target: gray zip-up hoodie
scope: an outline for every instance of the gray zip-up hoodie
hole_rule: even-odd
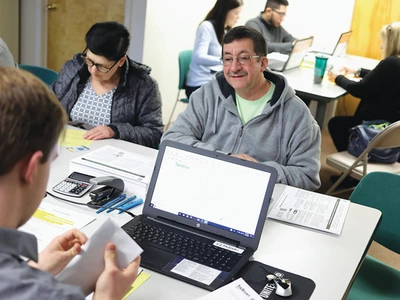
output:
[[[193,93],[187,108],[164,134],[162,140],[172,140],[215,151],[236,154],[245,153],[255,158],[261,163],[274,167],[278,172],[277,182],[309,190],[316,190],[320,185],[319,171],[320,167],[320,156],[321,136],[320,129],[305,103],[296,96],[294,90],[288,86],[286,79],[282,76],[266,71],[263,76],[276,85],[272,98],[265,107],[262,114],[252,119],[243,126],[236,106],[235,91],[227,82],[222,72],[216,73],[216,79],[212,80]]]
[[[111,116],[111,122],[108,126],[112,128],[116,134],[115,138],[117,138],[154,148],[158,147],[163,130],[162,116],[161,112],[162,104],[157,82],[149,75],[151,70],[148,66],[137,63],[127,57],[126,61],[121,68],[121,78],[112,99]],[[90,75],[90,74],[79,53],[71,60],[67,61],[60,72],[58,77],[51,87],[69,116]]]

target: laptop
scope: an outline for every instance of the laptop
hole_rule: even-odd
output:
[[[121,227],[143,248],[141,266],[208,290],[214,290],[229,282],[246,264],[258,247],[277,175],[276,170],[272,167],[261,164],[243,160],[214,151],[207,150],[172,141],[164,141],[160,147],[143,209],[143,213]]]
[[[352,31],[348,31],[341,34],[331,55],[332,56],[336,56],[338,57],[343,55],[347,53],[346,52],[348,44],[349,39],[352,33]]]
[[[327,52],[316,49],[310,49],[309,53],[315,54],[320,53],[324,53],[324,55],[331,56],[335,56],[337,57],[342,56],[347,53],[346,52],[348,44],[349,39],[352,33],[352,31],[346,31],[348,32],[344,32],[340,35],[332,52]]]
[[[291,51],[287,56],[282,58],[281,54],[279,58],[275,56],[273,52],[267,55],[268,61],[268,66],[271,70],[281,72],[291,69],[299,67],[312,44],[313,40],[313,36],[307,38],[296,40],[294,45]]]

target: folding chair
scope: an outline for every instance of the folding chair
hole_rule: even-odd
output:
[[[398,229],[398,220],[400,213],[400,175],[382,172],[372,172],[363,177],[353,192],[350,197],[350,201],[355,203],[365,205],[380,210],[382,213],[381,221],[373,237],[376,242],[400,255],[400,233]],[[366,254],[364,261],[363,261],[347,296],[346,300],[362,300],[366,299],[371,300],[386,299],[384,300],[400,299],[400,271]]]
[[[400,163],[396,162],[392,164],[387,164],[372,162],[368,162],[368,155],[371,150],[375,148],[391,148],[400,147],[400,121],[391,124],[390,126],[383,130],[372,139],[365,150],[362,152],[358,158],[348,153],[348,151],[344,151],[332,154],[328,156],[326,161],[328,165],[343,173],[339,178],[327,192],[326,194],[331,195],[354,189],[354,187],[341,190],[335,191],[342,181],[348,176],[350,176],[358,180],[360,180],[367,174],[371,172],[382,171],[392,173],[400,173]]]
[[[186,98],[180,98],[180,93],[185,87],[186,76],[188,72],[192,57],[192,50],[185,50],[180,52],[178,57],[179,67],[179,76],[178,89],[177,98],[170,116],[166,129],[169,127],[175,110],[178,102],[181,102],[186,104],[189,103],[189,99],[185,97]]]

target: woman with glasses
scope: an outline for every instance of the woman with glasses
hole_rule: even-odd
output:
[[[213,9],[209,12],[204,20],[199,26],[196,33],[195,45],[194,45],[191,63],[186,79],[186,94],[188,98],[193,92],[211,79],[216,70],[221,70],[220,64],[220,60],[222,48],[222,42],[224,34],[232,28],[236,23],[239,17],[243,4],[243,0],[217,0]]]
[[[383,26],[380,32],[381,41],[382,59],[378,65],[372,70],[363,69],[363,68],[356,69],[345,67],[339,70],[331,70],[328,74],[329,78],[344,89],[353,96],[361,99],[354,116],[340,116],[332,118],[328,125],[329,131],[333,140],[334,144],[338,151],[344,151],[348,149],[349,135],[349,129],[360,124],[365,120],[385,120],[390,122],[394,122],[400,120],[400,22],[394,22],[390,24]],[[353,74],[362,78],[357,82],[345,77],[350,74]]]
[[[157,149],[163,130],[161,107],[161,98],[157,83],[149,74],[151,69],[147,66],[133,61],[126,55],[130,41],[130,35],[125,26],[116,22],[103,22],[94,24],[87,33],[85,38],[86,48],[82,53],[76,54],[72,60],[66,62],[59,74],[58,79],[52,84],[52,89],[60,100],[70,119],[70,124],[88,129],[84,136],[85,139],[95,140],[112,138],[121,139]]]

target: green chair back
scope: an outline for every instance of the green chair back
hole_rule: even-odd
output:
[[[19,67],[19,68],[27,71],[37,76],[38,77],[48,85],[50,85],[57,79],[58,75],[58,73],[54,70],[43,67],[31,65],[21,64],[17,66]]]
[[[399,229],[400,207],[400,175],[383,172],[373,172],[364,176],[353,192],[350,197],[350,201],[356,203],[375,208],[382,212],[381,222],[373,238],[377,242],[391,250],[400,254],[400,233]]]

